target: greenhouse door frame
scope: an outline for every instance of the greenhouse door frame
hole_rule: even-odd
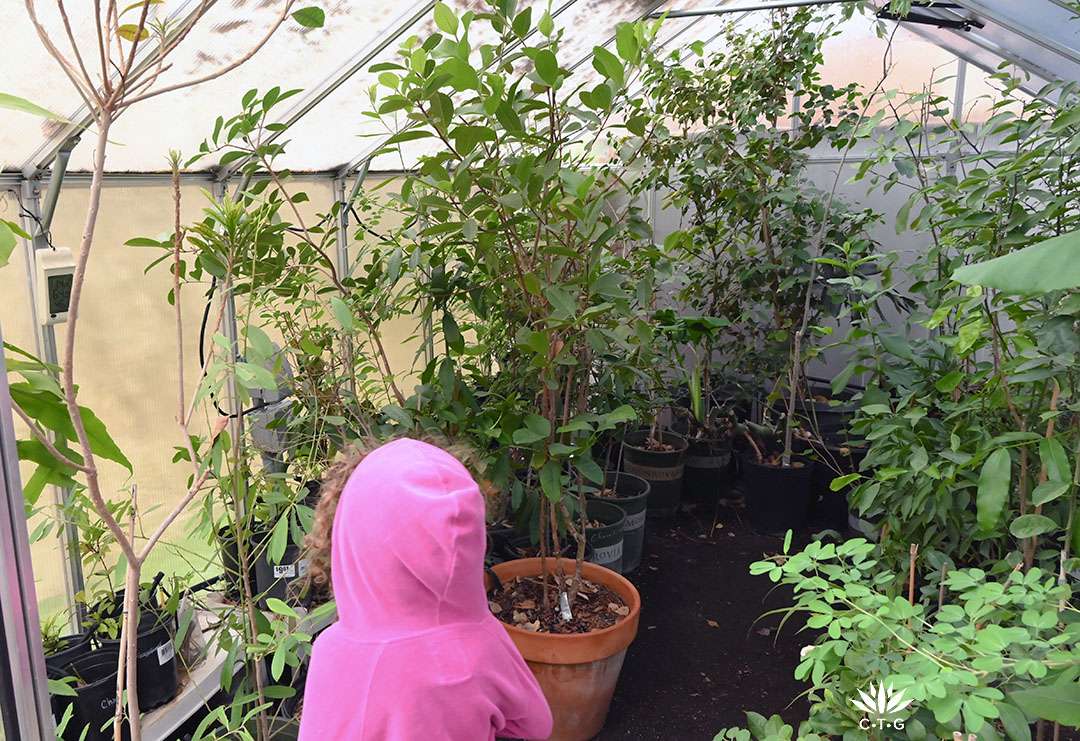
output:
[[[0,712],[6,741],[40,741],[56,738],[49,700],[39,618],[15,438],[10,392],[6,373],[0,375]],[[0,363],[5,360],[0,325]]]

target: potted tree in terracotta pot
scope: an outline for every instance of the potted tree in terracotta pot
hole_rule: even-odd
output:
[[[608,404],[611,393],[596,393],[598,378],[630,378],[650,366],[651,333],[644,307],[652,294],[651,273],[630,247],[649,233],[633,207],[637,183],[631,171],[652,128],[652,117],[626,95],[656,31],[655,25],[620,25],[616,51],[594,49],[592,76],[577,74],[559,57],[561,36],[549,15],[511,14],[511,2],[459,15],[440,2],[435,8],[436,35],[407,42],[397,61],[374,66],[380,82],[379,112],[396,131],[388,146],[419,142],[430,145],[391,197],[406,215],[404,237],[418,244],[411,286],[435,335],[437,377],[446,390],[473,375],[483,376],[484,407],[500,408],[500,415],[479,415],[458,423],[464,436],[487,440],[509,459],[528,468],[540,494],[536,508],[539,555],[493,566],[501,585],[490,595],[493,609],[538,677],[555,717],[554,739],[591,739],[603,725],[626,650],[636,633],[640,600],[635,587],[614,571],[585,562],[585,493],[604,478],[590,451],[601,434],[638,415],[631,406]],[[561,534],[572,542],[568,558],[558,558]],[[621,211],[610,209],[615,194],[626,196]]]

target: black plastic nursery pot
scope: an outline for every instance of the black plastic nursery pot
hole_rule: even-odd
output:
[[[48,667],[49,678],[56,679],[73,676],[79,680],[73,687],[76,696],[53,695],[54,711],[58,722],[63,716],[72,705],[72,714],[62,736],[63,741],[73,741],[83,738],[87,741],[106,741],[113,738],[112,723],[115,709],[118,649],[114,647],[103,647],[77,657],[63,667],[53,666]],[[128,737],[126,723],[124,737]],[[86,735],[82,736],[85,727]]]
[[[68,665],[75,659],[91,652],[92,648],[91,641],[91,636],[89,632],[58,637],[58,648],[45,656],[46,666],[62,667]]]
[[[300,558],[301,548],[290,541],[287,545],[280,561],[276,563],[271,561],[268,550],[272,529],[261,528],[251,533],[246,557],[253,566],[249,572],[249,579],[253,594],[261,595],[258,602],[261,609],[266,609],[266,599],[272,597],[288,602],[289,593],[288,586],[290,581],[305,576],[307,572],[308,560]],[[230,524],[218,530],[218,542],[226,584],[226,595],[237,600],[242,592],[241,567],[236,537]]]
[[[724,437],[719,439],[688,440],[688,446],[684,460],[684,473],[682,489],[682,500],[696,504],[714,505],[718,502],[728,478],[732,455],[731,438]],[[674,432],[685,435],[687,429],[685,424],[677,422],[671,426]]]
[[[782,535],[789,529],[797,530],[805,526],[813,490],[814,462],[798,456],[793,457],[791,466],[772,466],[757,462],[752,453],[743,452],[740,456],[741,470],[741,485],[745,499],[747,522],[752,529],[763,534]]]
[[[265,541],[257,546],[259,556],[255,560],[255,575],[260,597],[258,603],[261,609],[266,609],[266,599],[275,598],[286,602],[295,601],[289,599],[289,583],[307,575],[309,561],[300,558],[301,548],[291,542],[286,547],[280,561],[276,563],[271,560],[267,548],[270,536],[268,531],[265,537]]]
[[[170,701],[179,691],[178,665],[173,641],[176,627],[175,616],[157,611],[144,605],[140,611],[136,649],[137,653],[137,686],[140,709],[147,712]],[[118,638],[98,638],[102,648],[118,652],[120,643]]]
[[[866,444],[844,443],[826,440],[815,453],[817,460],[814,466],[813,494],[809,512],[809,520],[816,529],[831,529],[842,533],[849,527],[849,511],[847,495],[852,488],[851,483],[837,491],[832,491],[831,484],[835,478],[858,472],[862,462],[868,451]]]
[[[627,516],[624,510],[615,503],[601,500],[588,500],[586,504],[586,516],[588,520],[604,524],[600,527],[588,527],[585,531],[587,543],[592,548],[593,554],[588,560],[622,574],[624,551],[624,530]]]
[[[796,413],[814,430],[822,436],[834,435],[845,431],[858,410],[858,405],[849,401],[858,390],[849,386],[834,395],[828,383],[811,382],[809,388],[811,399],[801,399],[796,401]]]
[[[609,471],[605,477],[605,489],[616,494],[612,497],[605,497],[595,494],[586,495],[588,500],[596,500],[613,503],[623,510],[626,516],[623,534],[623,553],[621,574],[629,573],[639,566],[642,558],[647,502],[650,490],[650,483],[638,476],[623,472]]]
[[[627,434],[623,442],[623,470],[645,480],[650,484],[646,513],[650,516],[671,517],[678,510],[681,500],[687,442],[683,436],[670,432],[663,433],[663,443],[674,447],[673,451],[650,451],[637,446],[643,446],[651,435],[650,429],[642,429]]]

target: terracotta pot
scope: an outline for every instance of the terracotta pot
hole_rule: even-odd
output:
[[[621,596],[630,608],[630,614],[611,627],[584,634],[561,635],[531,631],[503,623],[504,627],[537,678],[554,716],[554,729],[549,741],[584,741],[597,735],[603,727],[627,649],[637,634],[641,602],[637,589],[624,577],[606,568],[587,562],[583,564],[582,578],[608,587]],[[504,562],[492,568],[500,580],[508,581],[520,576],[531,577],[541,574],[541,561],[538,557]],[[575,561],[562,558],[564,571],[572,573]],[[555,559],[548,559],[549,571],[556,568]]]

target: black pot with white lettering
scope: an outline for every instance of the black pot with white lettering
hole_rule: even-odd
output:
[[[272,528],[252,535],[251,544],[255,569],[255,578],[260,596],[258,602],[260,609],[267,610],[266,599],[275,598],[291,604],[297,604],[297,589],[290,590],[291,583],[307,575],[309,560],[301,557],[301,548],[295,543],[288,541],[280,558],[275,560],[270,552],[270,545],[273,533]]]
[[[626,515],[623,536],[623,555],[620,574],[628,574],[639,566],[642,556],[647,502],[650,489],[649,482],[637,476],[623,472],[611,471],[606,473],[604,492],[587,495],[587,500],[609,502],[618,506]]]
[[[671,517],[678,509],[681,501],[687,442],[683,436],[670,432],[664,432],[653,441],[650,429],[642,429],[627,434],[623,442],[623,469],[627,472],[646,480],[650,487],[647,505],[647,515],[652,516]]]
[[[52,695],[53,709],[58,722],[72,706],[72,715],[61,737],[65,741],[74,741],[81,738],[87,741],[107,741],[113,738],[112,723],[115,709],[118,649],[114,647],[103,647],[77,657],[63,666],[49,665],[47,669],[49,679],[61,679],[67,677],[75,677],[79,680],[71,685],[76,696]],[[128,736],[126,723],[124,729],[124,739]]]
[[[682,492],[683,500],[694,504],[715,505],[718,501],[728,479],[732,455],[731,439],[727,436],[717,439],[688,439],[688,446],[684,460],[685,465]],[[674,432],[685,435],[687,431],[687,424],[677,421],[671,426]]]
[[[179,691],[178,665],[173,641],[176,629],[175,616],[142,604],[139,615],[137,642],[137,686],[140,709],[145,712],[169,702]],[[103,649],[112,649],[118,652],[120,643],[118,638],[98,638]],[[122,594],[118,593],[117,599],[122,601]]]
[[[598,523],[600,527],[586,527],[585,534],[587,542],[592,548],[594,554],[587,560],[622,574],[624,547],[624,531],[627,515],[618,505],[608,501],[591,500],[586,502],[586,518],[591,522]]]

